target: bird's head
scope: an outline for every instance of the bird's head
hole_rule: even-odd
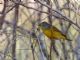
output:
[[[44,29],[48,29],[52,26],[46,22],[43,22],[38,25],[40,27],[38,28]]]

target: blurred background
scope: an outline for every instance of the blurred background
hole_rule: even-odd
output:
[[[80,1],[78,0],[0,0],[0,60],[80,60]],[[64,41],[64,45],[63,45],[61,40],[55,40],[55,44],[54,47],[55,47],[58,54],[59,54],[57,57],[56,53],[52,47],[51,49],[51,40],[47,37],[45,36],[41,30],[37,30],[39,22],[40,23],[44,21],[47,22],[50,24],[51,24],[57,28],[70,39],[73,41]],[[65,46],[65,50],[64,48]]]

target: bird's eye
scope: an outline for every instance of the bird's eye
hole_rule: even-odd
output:
[[[40,31],[40,28],[37,28],[38,31]]]

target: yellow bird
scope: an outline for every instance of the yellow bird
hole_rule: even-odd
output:
[[[43,22],[39,24],[39,27],[48,38],[55,40],[62,40],[60,39],[64,40],[68,40],[70,41],[72,40],[68,39],[66,35],[64,34],[58,29],[50,24],[47,23],[47,22]]]

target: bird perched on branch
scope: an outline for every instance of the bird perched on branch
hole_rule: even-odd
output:
[[[52,40],[57,40],[55,39],[60,40],[64,40],[73,41],[69,39],[68,39],[66,35],[64,34],[58,29],[50,24],[46,22],[43,22],[39,24],[39,27],[43,32],[46,36]]]

